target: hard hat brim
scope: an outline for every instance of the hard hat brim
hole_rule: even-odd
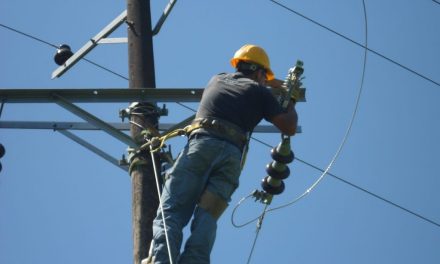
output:
[[[254,61],[242,59],[236,58],[232,58],[230,61],[232,67],[237,68],[238,62],[242,61],[250,63],[255,63]],[[266,76],[267,80],[273,80],[275,77],[273,71],[269,68],[265,67],[261,65],[260,65],[262,68],[266,70]]]

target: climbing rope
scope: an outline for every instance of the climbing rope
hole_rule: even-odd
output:
[[[156,167],[156,163],[154,153],[152,147],[152,145],[150,145],[150,153],[152,161],[154,174],[155,176],[156,185],[159,201],[159,205],[161,213],[164,229],[167,247],[170,263],[173,264],[171,251],[168,234],[168,229],[166,223],[162,200],[161,201],[161,196],[160,183],[158,173]]]
[[[153,170],[154,174],[159,203],[160,212],[162,217],[167,248],[168,254],[169,259],[171,264],[173,263],[170,245],[168,234],[168,230],[166,222],[165,215],[161,198],[161,192],[159,175],[158,174],[156,161],[155,157],[155,153],[163,148],[165,141],[173,136],[178,135],[178,131],[183,129],[177,129],[161,137],[153,137],[152,139],[148,139],[144,138],[148,141],[144,144],[136,151],[131,150],[132,152],[136,152],[135,155],[141,153],[139,152],[146,149],[149,147]],[[148,259],[149,261],[146,263],[152,263],[152,255],[153,245],[154,241],[152,241],[150,247]],[[144,131],[148,131],[148,129],[141,125],[131,120],[130,123],[135,125],[144,130]],[[138,164],[143,163],[138,160]],[[132,163],[130,167],[133,165]]]

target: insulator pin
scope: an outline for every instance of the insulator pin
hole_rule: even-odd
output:
[[[54,61],[57,62],[55,63],[61,66],[62,65],[73,55],[73,53],[68,45],[64,44],[62,44],[57,50],[57,51],[54,57]]]
[[[270,177],[270,176],[266,176],[262,181],[261,185],[264,191],[268,193],[273,195],[277,195],[283,192],[285,188],[285,185],[283,181],[281,180],[275,179]]]
[[[282,180],[286,179],[290,174],[290,170],[289,167],[282,163],[280,163],[276,161],[272,161],[271,163],[267,164],[266,169],[267,174],[273,178],[277,179]]]
[[[294,158],[294,154],[292,150],[291,149],[290,143],[290,139],[286,138],[284,138],[277,146],[271,149],[271,155],[272,159],[278,162],[282,163],[287,164],[292,162]]]

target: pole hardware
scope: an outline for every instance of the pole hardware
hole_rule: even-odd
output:
[[[291,163],[294,159],[294,154],[291,149],[290,136],[282,134],[281,137],[281,142],[275,147],[271,149],[271,154],[272,160],[266,167],[267,176],[263,178],[261,183],[262,191],[255,191],[252,195],[256,200],[268,205],[271,203],[273,196],[281,194],[285,189],[285,184],[283,180],[287,179],[290,174],[290,170],[287,164]],[[301,76],[304,71],[302,61],[298,60],[293,68],[289,69],[288,74],[282,86],[284,92],[280,94],[277,97],[283,109],[287,109],[290,102],[290,100],[299,101],[305,101],[305,89],[301,88],[302,84],[301,80],[303,79]]]
[[[157,106],[151,105],[150,105],[142,111],[143,116],[147,115],[162,116],[168,116],[169,111],[165,104],[163,104],[161,108]],[[124,123],[125,118],[130,118],[130,117],[133,113],[138,114],[140,114],[139,109],[139,107],[143,105],[145,103],[133,102],[129,107],[122,109],[119,110],[119,116]],[[144,110],[146,109],[147,111]]]
[[[61,66],[62,65],[73,55],[73,51],[72,53],[70,46],[66,44],[61,44],[63,45],[60,45],[56,52],[56,53],[54,56],[54,60],[56,64]]]
[[[5,154],[6,151],[4,146],[2,145],[4,144],[0,144],[0,158],[2,158]],[[2,169],[2,165],[0,162],[0,172]]]

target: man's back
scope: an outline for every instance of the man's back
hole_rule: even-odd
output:
[[[240,127],[243,131],[248,132],[252,131],[255,126],[264,118],[269,121],[275,116],[283,112],[279,104],[266,87],[260,85],[256,82],[246,77],[241,73],[234,73],[230,74],[220,74],[213,77],[210,81],[205,89],[196,118],[205,117],[217,118],[228,121]]]

